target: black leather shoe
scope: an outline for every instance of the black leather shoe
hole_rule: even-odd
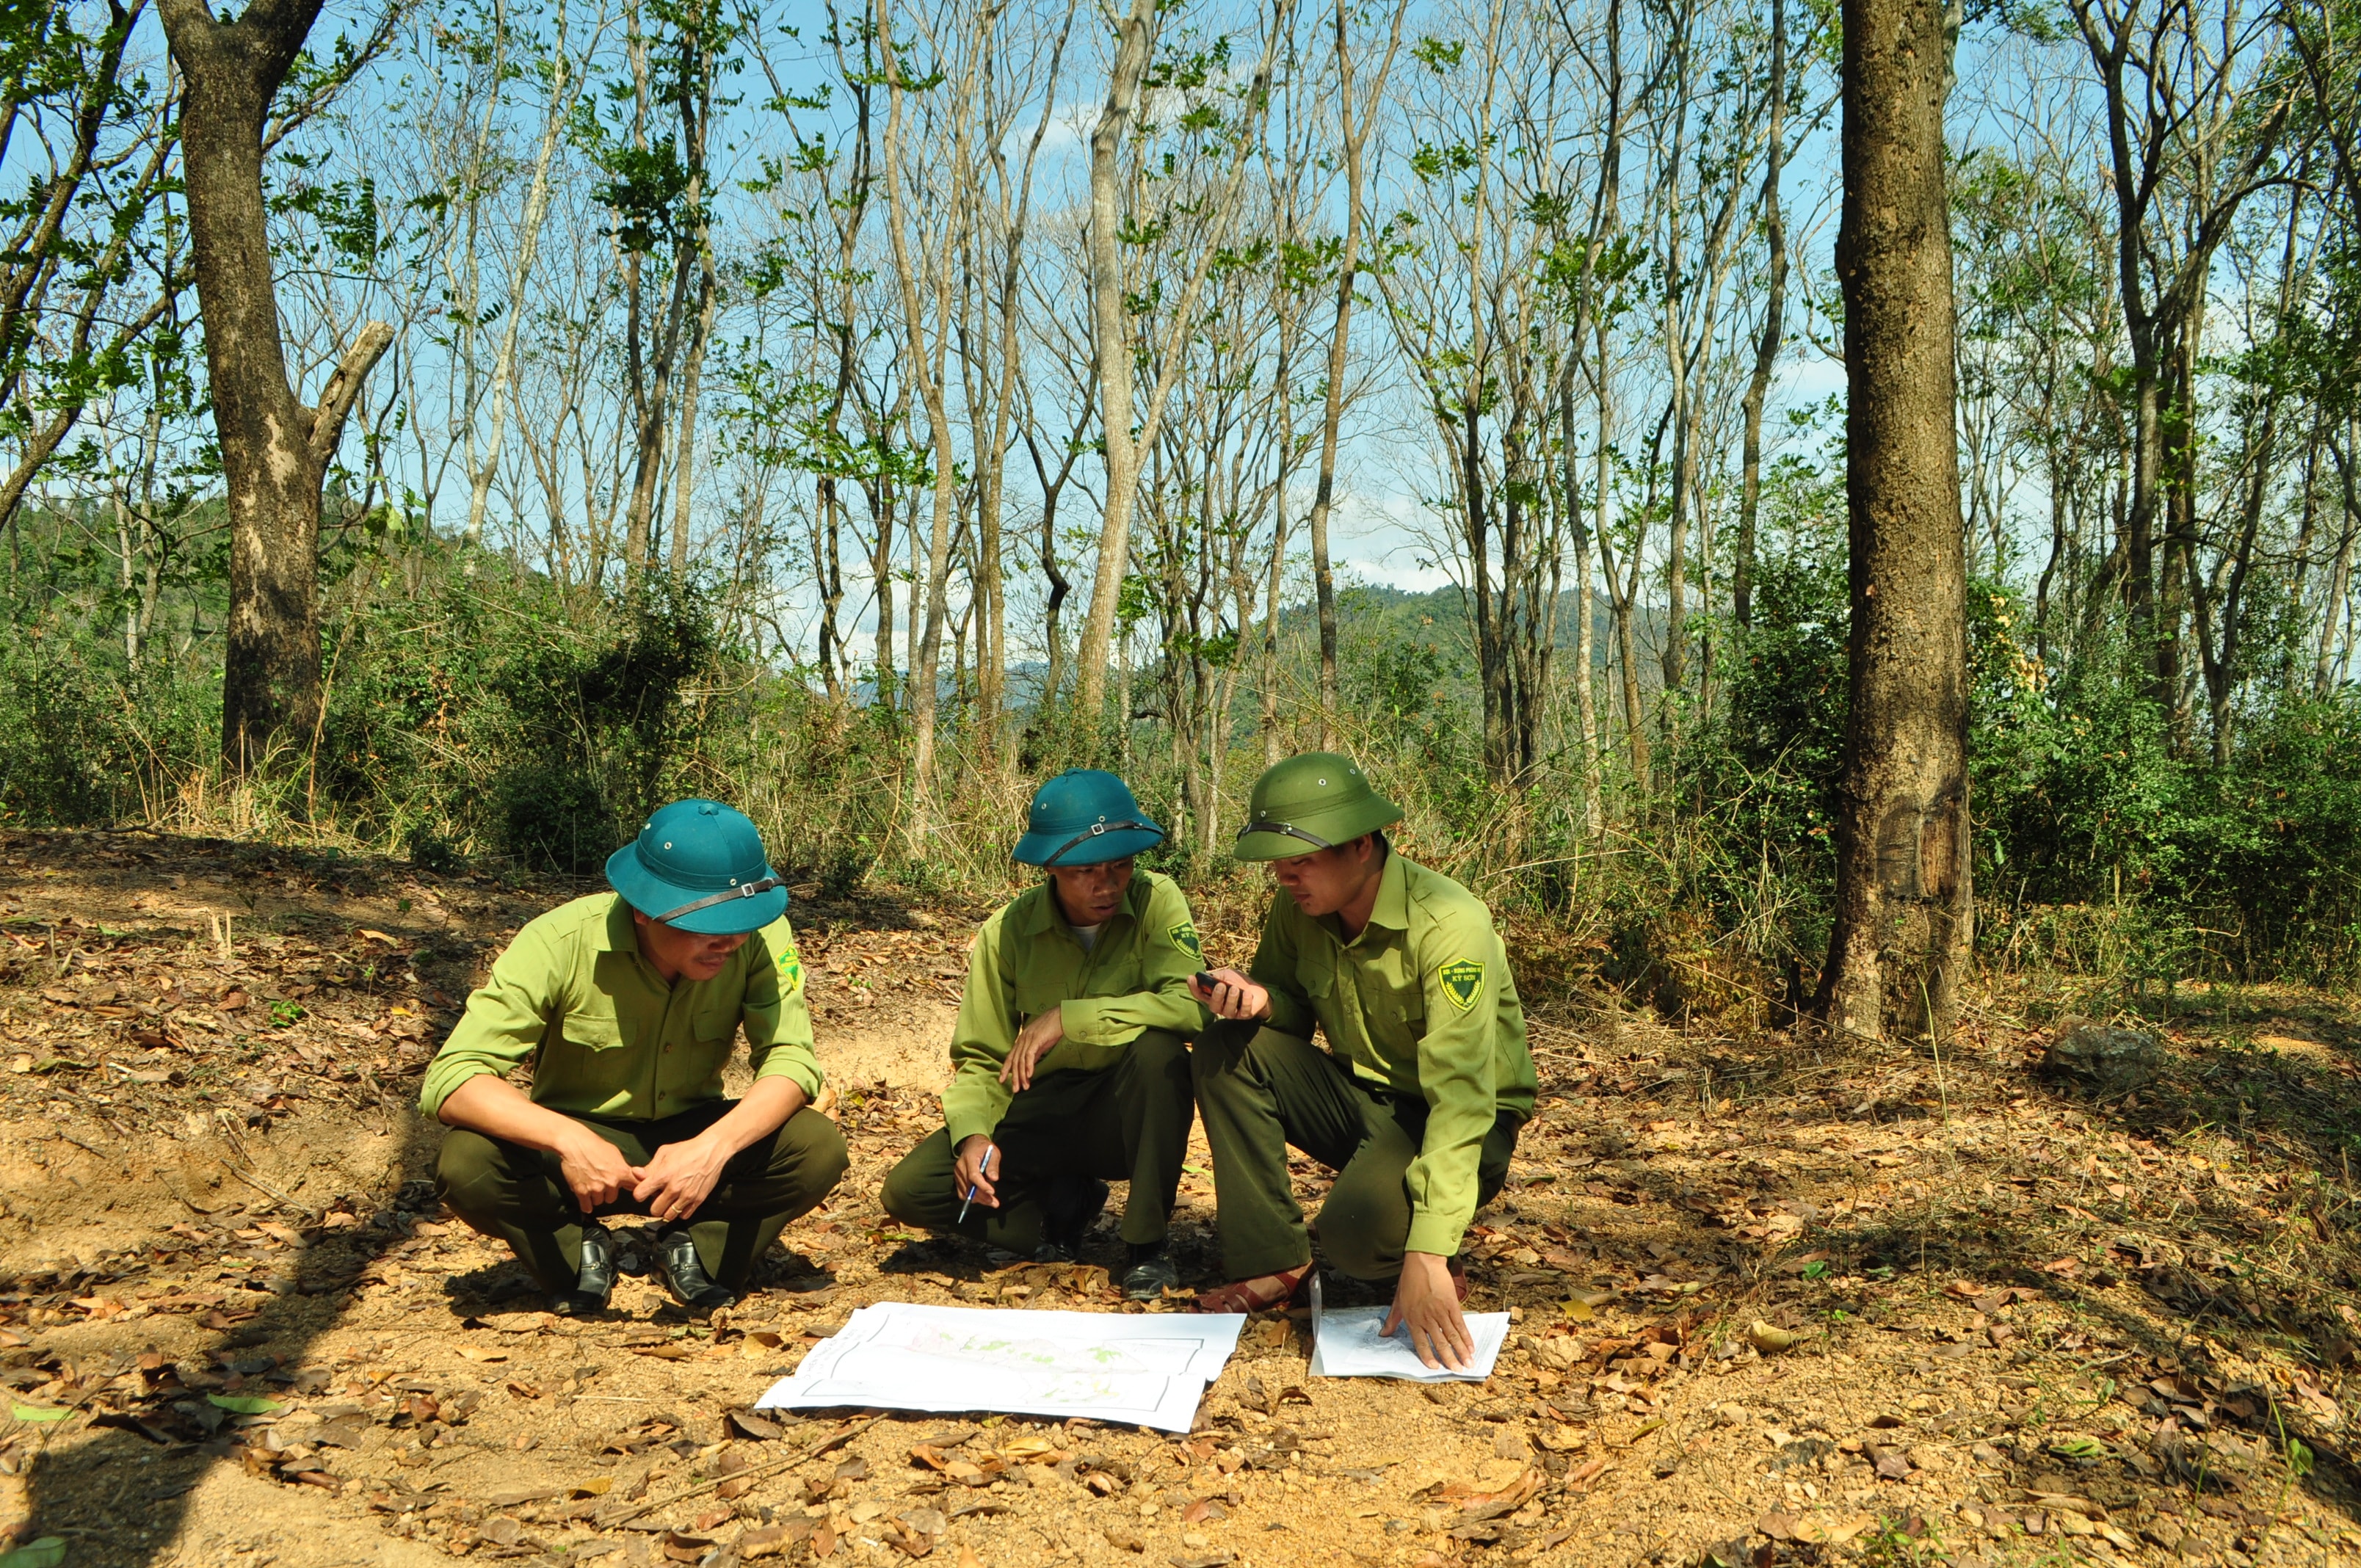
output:
[[[1085,1177],[1066,1177],[1054,1179],[1042,1196],[1044,1241],[1035,1253],[1035,1262],[1074,1262],[1084,1236],[1104,1211],[1110,1190],[1106,1182]]]
[[[1165,1291],[1177,1287],[1179,1277],[1176,1265],[1159,1249],[1142,1255],[1136,1255],[1122,1281],[1122,1289],[1128,1299],[1138,1301],[1156,1301],[1161,1299]]]
[[[690,1234],[685,1227],[667,1231],[659,1237],[657,1246],[663,1272],[673,1295],[694,1310],[707,1311],[733,1305],[738,1299],[735,1293],[715,1282],[705,1270]]]
[[[594,1223],[585,1227],[581,1245],[581,1257],[576,1286],[572,1290],[559,1293],[553,1299],[552,1310],[562,1317],[588,1317],[604,1311],[616,1276],[616,1249],[612,1234],[602,1226]]]

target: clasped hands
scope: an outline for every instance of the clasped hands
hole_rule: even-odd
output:
[[[585,1215],[620,1200],[623,1194],[647,1205],[650,1215],[662,1222],[682,1222],[690,1218],[719,1183],[732,1151],[710,1133],[661,1146],[644,1166],[632,1166],[614,1146],[587,1131],[559,1150],[562,1173]]]

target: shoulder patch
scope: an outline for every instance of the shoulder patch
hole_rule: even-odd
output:
[[[782,1000],[791,999],[800,992],[804,981],[804,971],[797,947],[790,937],[784,944],[774,948],[772,956],[777,974]]]
[[[1486,970],[1484,961],[1462,959],[1443,966],[1438,977],[1447,996],[1463,1012],[1471,1011],[1481,992]]]
[[[1192,922],[1184,920],[1171,927],[1168,934],[1174,944],[1202,961],[1203,956],[1198,935]]]

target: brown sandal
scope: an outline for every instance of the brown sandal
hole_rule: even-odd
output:
[[[1303,1294],[1314,1266],[1309,1263],[1299,1267],[1223,1285],[1197,1295],[1194,1310],[1210,1313],[1252,1313],[1285,1305]]]

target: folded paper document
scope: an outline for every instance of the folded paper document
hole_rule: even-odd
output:
[[[1465,1372],[1424,1366],[1412,1347],[1406,1329],[1389,1336],[1380,1332],[1389,1309],[1378,1307],[1325,1310],[1316,1274],[1311,1288],[1314,1346],[1310,1370],[1314,1376],[1392,1378],[1422,1382],[1483,1381],[1489,1376],[1505,1340],[1509,1325],[1508,1313],[1465,1315],[1474,1343],[1474,1357]]]
[[[793,1375],[779,1381],[757,1401],[757,1409],[800,1409],[857,1408],[947,1412],[973,1410],[1095,1420],[1187,1431],[1203,1393],[1233,1352],[1245,1318],[1238,1314],[1123,1314],[935,1307],[906,1303],[883,1303],[858,1309],[840,1332],[812,1349]]]

